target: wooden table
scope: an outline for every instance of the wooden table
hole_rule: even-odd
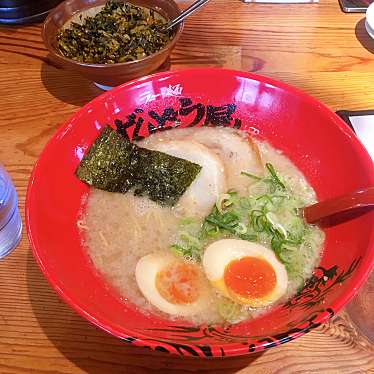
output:
[[[0,262],[0,373],[148,373],[152,369],[156,372],[183,372],[208,370],[213,373],[337,373],[374,373],[374,348],[356,329],[344,310],[333,321],[294,341],[260,354],[234,360],[202,361],[153,353],[151,359],[147,352],[124,344],[89,324],[64,304],[50,288],[33,259],[24,229],[23,238],[18,248],[7,258]],[[283,80],[300,88],[324,102],[333,110],[344,109],[374,109],[374,43],[364,30],[364,14],[343,14],[336,0],[321,0],[321,4],[290,5],[244,4],[237,0],[214,0],[199,12],[187,20],[183,34],[171,59],[171,69],[199,66],[218,66],[256,72]],[[61,124],[80,107],[102,92],[91,83],[78,76],[54,67],[47,54],[40,36],[41,25],[0,28],[0,159],[12,176],[19,194],[20,207],[23,215],[26,188],[33,165],[47,141]]]

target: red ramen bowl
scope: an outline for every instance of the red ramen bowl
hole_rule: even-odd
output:
[[[289,157],[304,174],[316,192],[319,200],[330,198],[360,188],[374,185],[374,167],[369,155],[353,133],[336,115],[316,100],[294,88],[269,78],[242,72],[217,69],[198,69],[161,73],[127,83],[99,96],[80,110],[61,127],[46,146],[34,168],[27,193],[26,208],[27,230],[33,253],[45,276],[59,295],[74,309],[92,323],[128,343],[180,355],[208,357],[235,356],[263,350],[288,342],[310,331],[333,316],[351,299],[367,277],[374,264],[374,211],[368,211],[324,228],[326,238],[320,265],[300,293],[286,303],[255,319],[230,326],[192,326],[186,322],[175,322],[156,316],[144,314],[130,303],[123,300],[95,270],[82,246],[77,226],[82,196],[88,192],[88,187],[75,177],[74,173],[84,153],[95,139],[104,125],[113,125],[116,119],[125,122],[129,136],[135,139],[174,125],[177,119],[181,126],[225,126],[238,128],[266,141]]]

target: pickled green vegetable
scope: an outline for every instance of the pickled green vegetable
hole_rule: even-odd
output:
[[[130,3],[118,1],[108,1],[102,9],[94,16],[80,17],[81,22],[72,22],[66,27],[59,31],[56,37],[57,50],[64,56],[83,63],[108,64],[119,63],[141,59],[160,50],[168,43],[172,36],[172,31],[165,32],[161,28],[168,22],[160,14],[151,9],[136,6]]]

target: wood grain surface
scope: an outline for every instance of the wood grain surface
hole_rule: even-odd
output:
[[[192,371],[218,373],[288,374],[293,373],[374,373],[374,348],[353,323],[345,310],[341,312],[335,319],[297,340],[259,354],[234,359],[204,360],[181,358],[158,353],[150,353],[123,343],[92,326],[75,313],[58,298],[41,274],[32,256],[25,232],[18,248],[4,260],[0,260],[0,374],[21,373],[185,373]],[[374,42],[364,30],[364,14],[343,14],[336,0],[323,0],[318,4],[292,5],[244,4],[237,0],[214,0],[186,21],[185,30],[171,58],[171,69],[205,66],[218,66],[257,72],[292,84],[321,100],[333,110],[344,109],[374,109]],[[74,112],[102,92],[90,82],[77,75],[58,69],[52,64],[41,40],[39,24],[25,27],[0,27],[0,159],[12,176],[19,195],[19,203],[23,217],[26,189],[31,170],[45,144],[57,128]]]

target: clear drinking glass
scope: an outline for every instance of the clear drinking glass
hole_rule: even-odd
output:
[[[20,240],[22,231],[22,222],[18,208],[18,198],[17,193],[10,177],[0,163],[0,259],[7,255],[16,247]]]

